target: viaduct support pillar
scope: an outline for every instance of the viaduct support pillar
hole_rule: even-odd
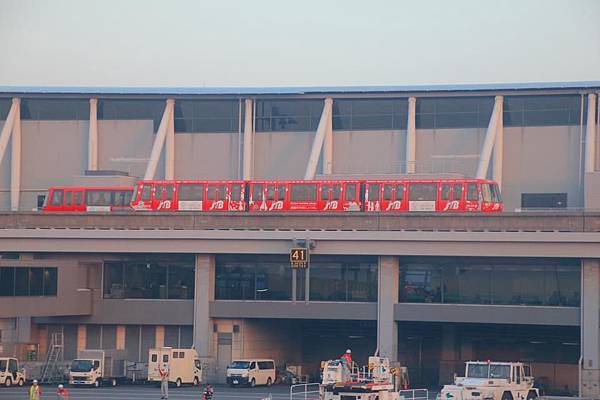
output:
[[[398,355],[398,333],[397,324],[394,318],[394,305],[398,303],[399,287],[399,262],[398,257],[392,256],[380,256],[378,270],[378,307],[377,330],[377,340],[380,356],[389,358],[391,362],[397,361]]]
[[[582,363],[580,367],[580,397],[600,398],[600,260],[582,259],[581,310],[581,357]]]
[[[209,315],[209,308],[210,302],[214,300],[215,259],[215,255],[205,254],[197,254],[195,260],[195,289],[194,302],[193,335],[193,344],[200,358],[210,364],[209,371],[213,371],[213,356],[211,346],[213,334],[212,329],[212,321]]]

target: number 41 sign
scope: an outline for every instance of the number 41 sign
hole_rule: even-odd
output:
[[[292,248],[290,251],[290,262],[292,268],[306,268],[308,265],[308,248]]]

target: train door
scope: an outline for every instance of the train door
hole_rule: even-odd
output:
[[[154,186],[152,205],[152,210],[176,210],[176,204],[174,200],[174,184],[170,183],[159,183]]]
[[[389,211],[395,209],[395,202],[393,198],[393,183],[382,183],[382,192],[381,196],[380,207],[382,211]]]
[[[73,192],[73,199],[75,206],[76,211],[85,211],[86,209],[84,199],[84,191],[80,189]]]
[[[76,192],[76,190],[69,188],[70,189],[65,189],[64,199],[64,203],[63,207],[64,211],[76,211],[76,205],[74,193]]]
[[[370,182],[365,185],[365,211],[381,211],[380,198],[382,187],[381,183]]]
[[[184,211],[203,211],[203,203],[205,191],[205,185],[202,183],[180,183],[177,188],[176,195],[177,209]]]
[[[264,187],[263,183],[258,183],[254,182],[249,184],[250,195],[249,202],[249,211],[261,211],[262,205],[264,201]],[[266,211],[266,206],[265,209]]]
[[[223,183],[207,183],[206,201],[206,205],[205,209],[211,211],[223,211],[227,210],[226,206],[227,196],[227,185]]]
[[[466,195],[465,206],[464,211],[480,211],[481,198],[479,184],[476,182],[467,182],[466,185]]]
[[[343,184],[342,196],[343,198],[343,209],[347,211],[361,211],[360,190],[360,184],[353,182],[347,182]]]
[[[448,211],[452,208],[451,191],[451,187],[450,183],[440,183],[438,186],[438,199],[436,209],[438,211]]]
[[[245,211],[244,188],[244,184],[241,182],[237,182],[235,183],[230,183],[228,186],[229,194],[227,204],[227,209],[230,211]]]
[[[134,200],[132,203],[134,209],[139,210],[153,210],[153,198],[154,184],[149,182],[145,182],[137,185],[134,195]]]
[[[388,198],[386,207],[384,211],[406,211],[407,208],[405,200],[405,191],[406,189],[404,183],[391,183],[387,184],[384,184],[384,194],[383,192],[384,201]]]
[[[409,185],[409,191],[408,195],[409,199],[409,211],[436,211],[437,196],[438,192],[437,188],[438,186],[436,182],[418,183],[420,182],[411,182]]]

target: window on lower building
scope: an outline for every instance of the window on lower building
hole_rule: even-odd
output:
[[[408,110],[408,99],[340,99],[333,102],[333,130],[403,130],[407,128]]]
[[[522,193],[521,198],[521,207],[524,208],[567,208],[567,193]]]
[[[49,267],[0,267],[0,297],[5,296],[57,296],[57,268]]]
[[[373,302],[377,301],[377,265],[375,259],[365,258],[339,257],[335,259],[315,256],[311,258],[310,273],[310,281],[309,300],[314,301],[368,302]]]
[[[305,132],[306,131],[316,131],[323,109],[323,100],[258,100],[256,103],[256,132],[287,131]]]

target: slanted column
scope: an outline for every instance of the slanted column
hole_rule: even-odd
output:
[[[20,102],[17,98],[15,103],[16,109],[14,116],[11,150],[11,211],[19,211],[21,180],[21,158],[22,154],[21,149],[21,131],[20,108]]]
[[[587,115],[586,128],[585,163],[585,172],[590,173],[595,171],[596,157],[596,136],[597,132],[596,121],[596,94],[588,94],[588,101]]]
[[[503,96],[496,96],[493,111],[489,122],[481,152],[478,166],[476,174],[476,178],[483,179],[487,178],[489,163],[496,139],[496,135],[498,131],[498,122],[501,117],[502,119],[502,111]]]
[[[592,259],[583,259],[581,271],[582,275],[581,302],[581,356],[582,360],[580,380],[580,397],[600,398],[600,260]]]
[[[304,180],[310,180],[315,178],[318,163],[326,134],[327,128],[329,124],[328,119],[331,118],[332,106],[333,101],[332,98],[327,98],[324,102],[323,110],[312,146],[305,173]]]
[[[254,100],[246,98],[245,101],[244,130],[243,151],[243,180],[249,180],[253,178],[254,157]]]
[[[394,305],[398,303],[399,297],[399,262],[398,257],[392,256],[380,256],[378,268],[378,297],[377,340],[380,356],[389,358],[392,362],[397,361],[398,355],[398,331],[397,324],[394,318]]]
[[[416,172],[416,98],[411,96],[408,100],[408,116],[407,125],[406,148],[406,153],[405,158],[406,162],[405,171],[408,174],[412,174]]]
[[[149,180],[154,179],[156,170],[165,141],[170,122],[169,120],[172,115],[174,107],[174,100],[169,98],[166,102],[165,108],[158,130],[156,134],[147,168],[144,175],[144,180]]]
[[[5,154],[8,143],[12,133],[15,120],[15,115],[20,112],[20,102],[19,98],[13,98],[11,108],[8,114],[4,124],[0,133],[0,163],[1,163]]]
[[[89,130],[88,135],[88,170],[98,170],[98,133],[97,110],[97,104],[98,102],[96,98],[91,98],[89,102],[90,102]]]
[[[204,359],[212,357],[211,351],[212,331],[212,321],[209,315],[209,303],[214,300],[215,266],[215,256],[207,254],[197,254],[195,266],[195,285],[194,308],[194,323],[193,330],[194,346],[198,353],[199,357]]]
[[[502,184],[503,156],[503,141],[504,137],[503,124],[503,101],[500,101],[498,105],[498,118],[496,122],[496,135],[494,144],[493,155],[493,165],[492,176],[493,180],[497,182],[501,190]]]

